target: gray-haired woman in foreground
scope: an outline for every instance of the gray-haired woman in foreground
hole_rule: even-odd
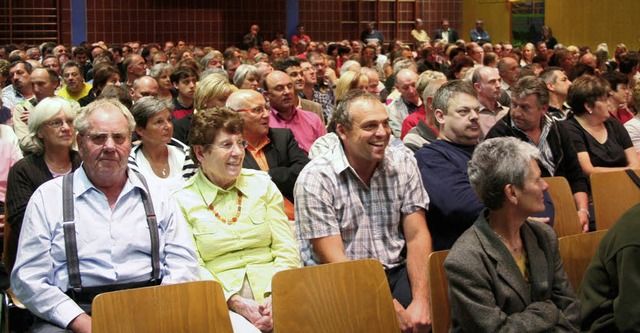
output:
[[[543,193],[548,187],[536,162],[539,152],[536,148],[515,138],[497,138],[484,141],[476,148],[468,168],[470,183],[486,208],[480,215],[474,225],[457,240],[445,262],[445,268],[449,283],[449,293],[451,304],[452,332],[514,332],[518,331],[535,332],[578,332],[580,308],[576,295],[569,283],[559,255],[557,238],[552,228],[544,223],[527,220],[527,217],[544,210]]]

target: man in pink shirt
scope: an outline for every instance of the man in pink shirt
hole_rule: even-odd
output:
[[[270,104],[271,108],[269,126],[273,128],[287,128],[291,129],[300,147],[307,153],[315,140],[327,133],[320,118],[314,113],[295,108],[294,97],[295,92],[292,79],[285,73],[281,71],[274,71],[266,77],[264,84],[264,95]]]

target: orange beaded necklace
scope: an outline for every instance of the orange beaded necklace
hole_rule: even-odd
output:
[[[232,225],[236,223],[238,220],[239,215],[240,217],[242,206],[242,195],[241,195],[239,190],[237,190],[237,210],[235,216],[228,220],[223,217],[217,212],[215,210],[213,203],[211,203],[208,207],[209,210],[214,213],[214,215],[217,219],[223,223],[228,225]]]

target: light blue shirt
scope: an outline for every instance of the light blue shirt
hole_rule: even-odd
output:
[[[112,211],[105,195],[92,185],[82,167],[75,171],[73,188],[75,221],[80,273],[83,287],[146,281],[151,279],[151,245],[150,236],[140,192],[145,190],[140,180],[131,171]],[[63,227],[62,176],[44,184],[35,191],[27,207],[20,236],[17,258],[11,277],[11,287],[17,297],[27,308],[40,317],[64,328],[77,316],[83,313],[82,309],[63,292],[70,289],[65,252]],[[166,190],[149,182],[151,196],[158,223],[160,247],[160,265],[163,284],[167,284],[197,280],[197,259],[190,233],[179,209]]]

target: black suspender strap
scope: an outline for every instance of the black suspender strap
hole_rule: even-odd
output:
[[[77,251],[77,247],[74,217],[73,177],[73,173],[63,176],[63,227],[65,243],[65,248],[70,286],[75,290],[80,290],[82,285],[79,267],[79,261]]]
[[[144,186],[146,191],[140,191],[146,215],[147,215],[147,223],[149,228],[151,243],[152,269],[152,281],[159,280],[160,278],[159,242],[159,237],[156,217],[151,198],[149,195],[149,187],[143,175],[136,171],[133,171],[140,180]]]
[[[82,285],[80,272],[75,229],[74,214],[73,179],[73,173],[63,176],[63,226],[67,264],[70,285],[77,293],[82,289]],[[149,229],[151,244],[151,256],[152,264],[151,281],[160,281],[159,236],[157,221],[151,198],[149,195],[149,189],[145,178],[139,172],[133,171],[143,184],[146,191],[140,189],[140,191]]]
[[[625,171],[628,175],[639,188],[640,188],[640,179],[633,170],[629,169],[626,169]]]

